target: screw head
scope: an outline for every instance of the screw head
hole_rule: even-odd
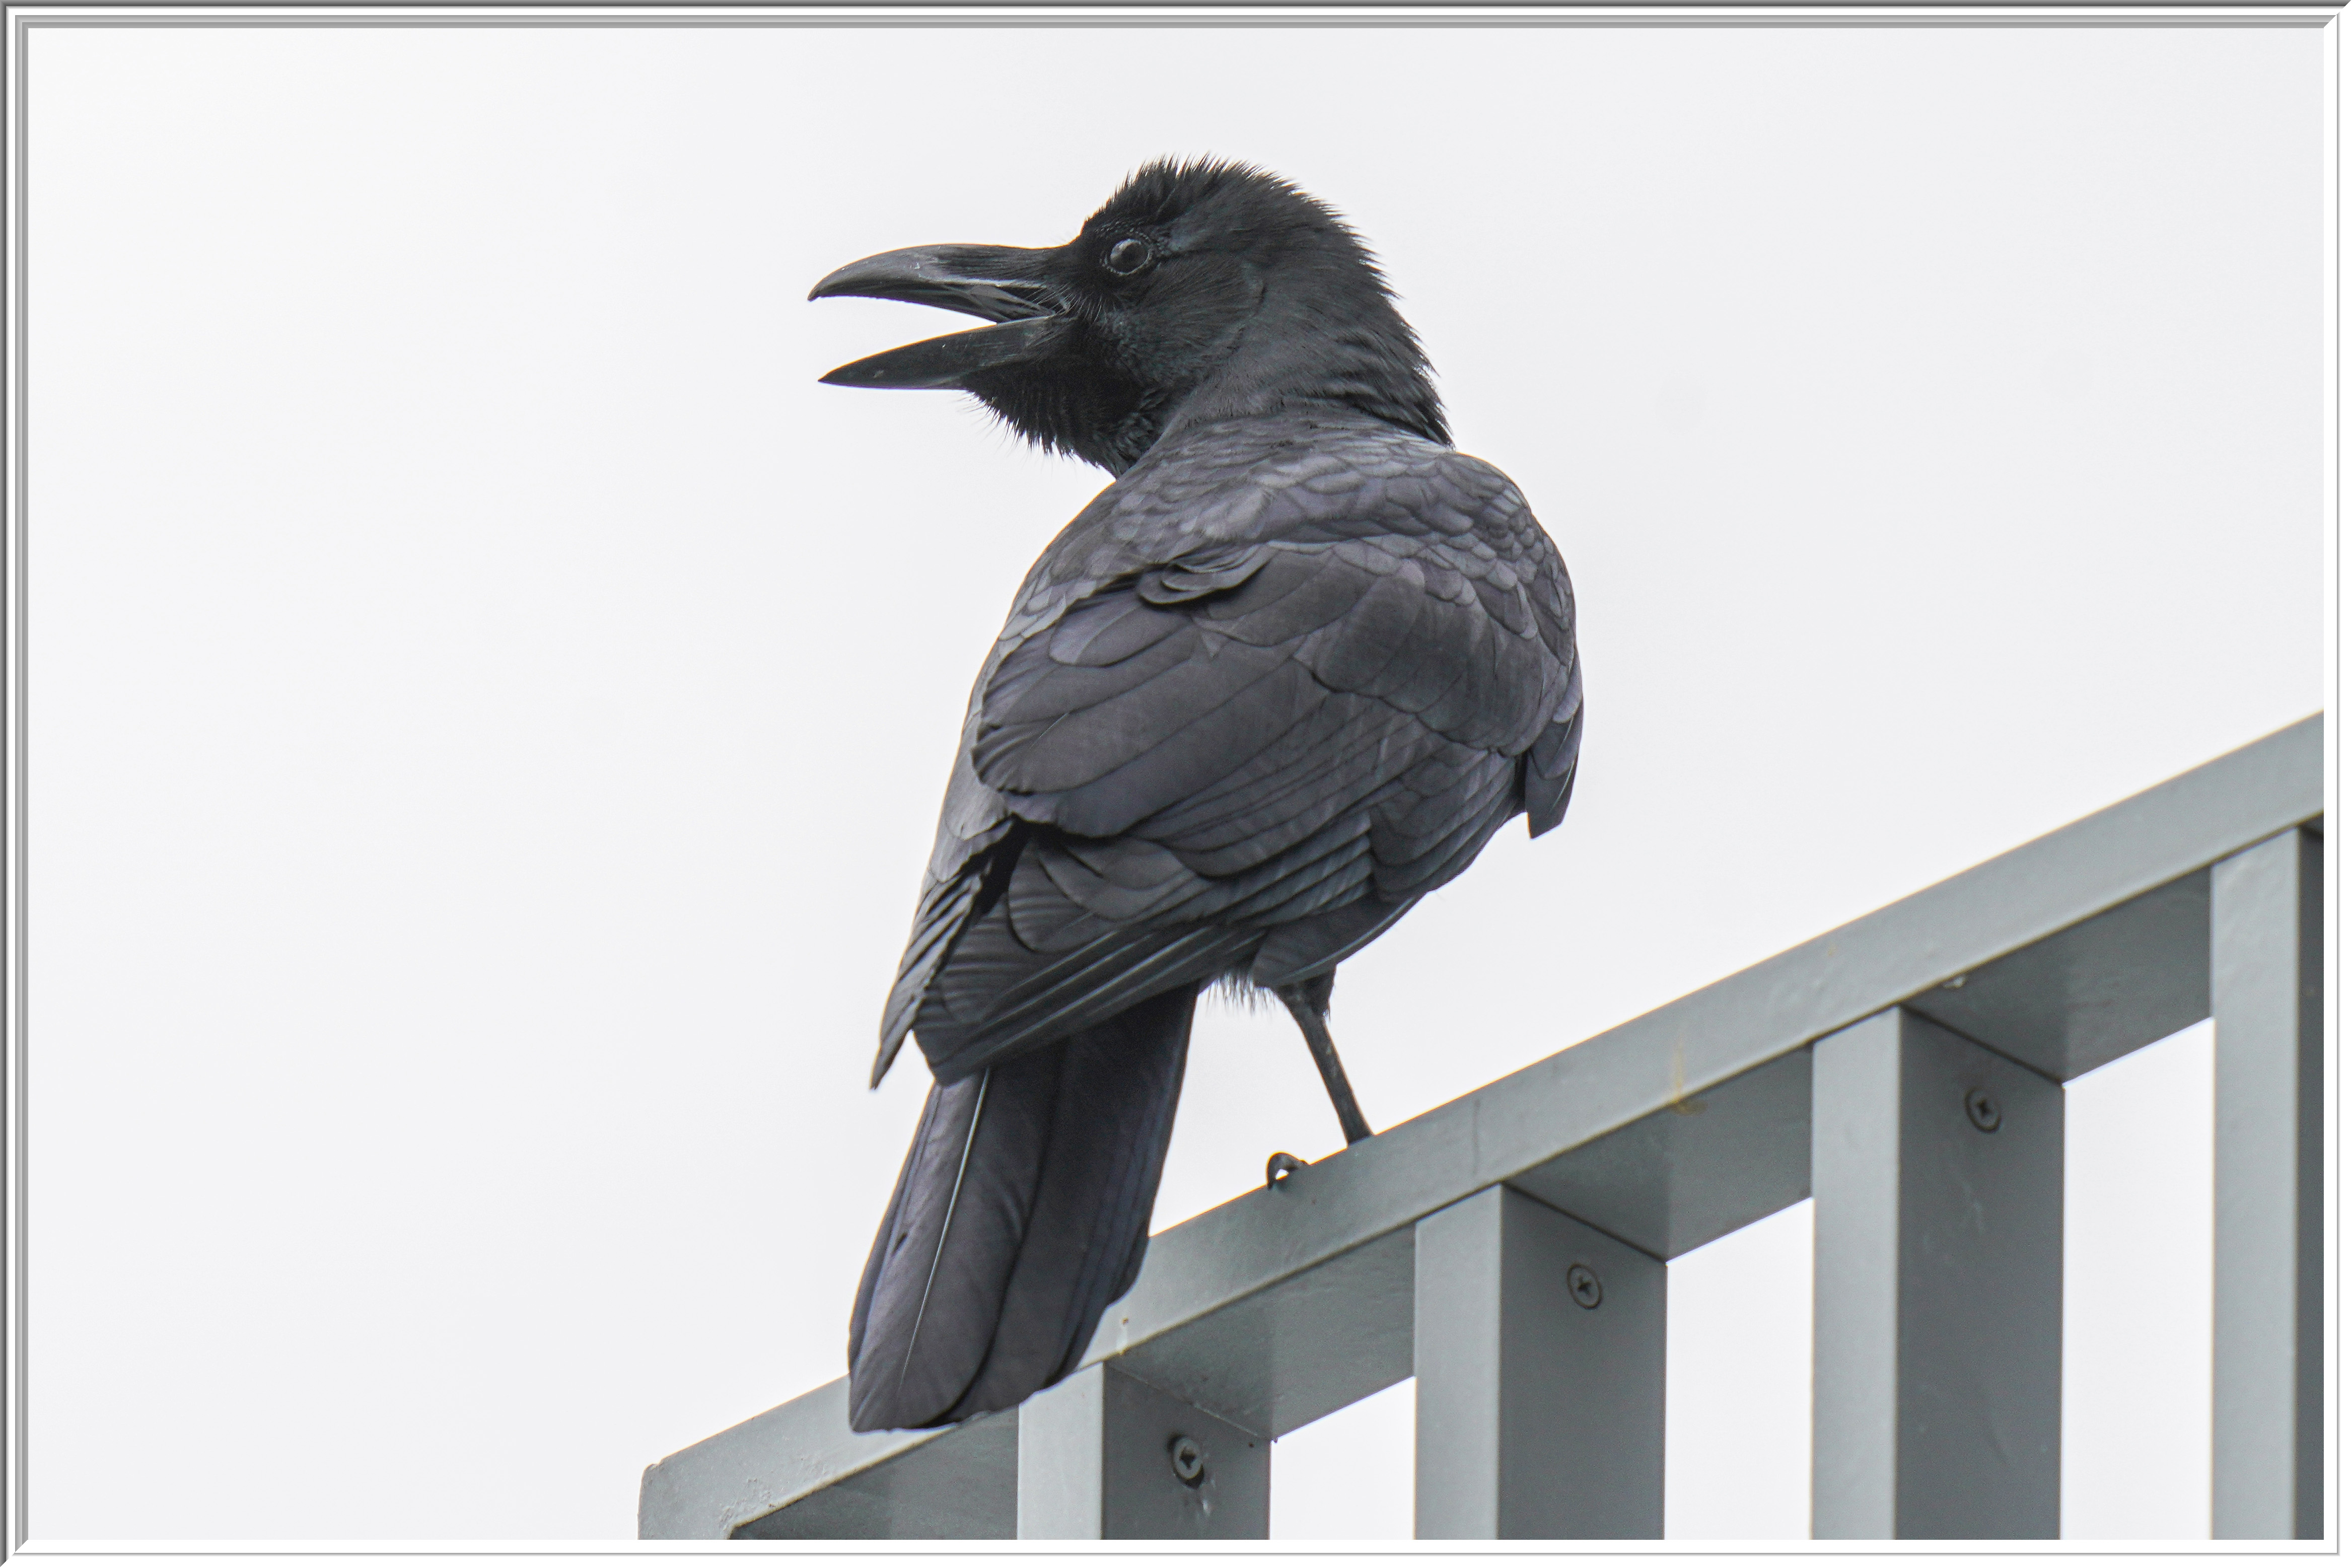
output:
[[[1567,1274],[1567,1285],[1572,1300],[1581,1308],[1588,1310],[1596,1309],[1603,1300],[1602,1285],[1596,1273],[1587,1266],[1581,1263],[1571,1266]]]
[[[1989,1092],[1981,1089],[1971,1089],[1965,1097],[1964,1103],[1968,1118],[1979,1131],[1989,1133],[1998,1130],[2001,1121],[2001,1110],[1998,1100]]]
[[[1205,1476],[1205,1458],[1200,1444],[1189,1436],[1179,1435],[1170,1443],[1169,1451],[1171,1468],[1176,1477],[1187,1486],[1198,1486]]]

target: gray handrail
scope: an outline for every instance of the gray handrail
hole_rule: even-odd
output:
[[[1424,1219],[1504,1185],[1650,1260],[1669,1259],[1808,1196],[1812,1187],[1815,1042],[1895,1008],[2059,1084],[2211,1014],[2211,867],[2322,816],[2324,726],[2316,715],[1577,1045],[1154,1237],[1138,1285],[1106,1315],[1086,1361],[1215,1423],[1251,1450],[1220,1472],[1239,1479],[1280,1436],[1414,1373],[1416,1229]],[[641,1489],[641,1537],[1013,1535],[1022,1508],[1045,1518],[1022,1469],[1073,1462],[1038,1415],[1024,1428],[1013,1413],[939,1433],[850,1435],[836,1381],[649,1466]],[[1223,1525],[1265,1504],[1237,1479]]]

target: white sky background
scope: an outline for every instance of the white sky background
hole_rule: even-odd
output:
[[[968,323],[910,305],[802,299],[836,264],[922,241],[1060,242],[1144,158],[1209,151],[1263,162],[1338,205],[1376,247],[1437,364],[1460,443],[1516,477],[1575,574],[1591,708],[1578,795],[1562,829],[1533,844],[1517,828],[1340,976],[1334,1026],[1369,1115],[1386,1126],[2316,710],[2323,700],[2320,51],[2315,29],[1807,27],[1509,30],[37,30],[30,46],[30,1531],[42,1537],[628,1536],[644,1464],[839,1374],[850,1297],[926,1082],[911,1053],[878,1094],[863,1082],[972,673],[1028,562],[1104,478],[1020,449],[964,399],[819,387],[834,364]],[[1254,1186],[1270,1150],[1327,1154],[1338,1130],[1287,1021],[1206,1012],[1157,1215],[1163,1226]],[[1801,1214],[1675,1275],[1677,1368],[1802,1338]],[[1280,1451],[1286,1518],[1390,1526],[1408,1391]],[[2195,1160],[2128,1119],[2070,1174],[2069,1211],[2120,1214],[2107,1279],[2179,1290],[2147,1176]],[[1731,1389],[1711,1416],[1677,1378],[1675,1483],[1787,1463],[1803,1413]],[[2069,1426],[2134,1394],[2070,1356]],[[2093,1467],[2147,1422],[2070,1450],[2070,1530]],[[1691,1328],[1711,1277],[1720,1334]]]

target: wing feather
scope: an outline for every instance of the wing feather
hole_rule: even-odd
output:
[[[1088,508],[1038,563],[976,689],[958,777],[885,1031],[913,1029],[941,1081],[951,1081],[1265,952],[1285,974],[1328,967],[1465,866],[1498,826],[1524,810],[1535,833],[1557,824],[1572,785],[1583,718],[1571,596],[1558,554],[1508,481],[1486,465],[1368,422],[1309,421],[1271,444],[1264,420],[1139,464]]]

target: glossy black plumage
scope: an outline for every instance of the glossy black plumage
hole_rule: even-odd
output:
[[[934,384],[942,366],[1034,438],[1090,457],[1118,474],[1034,564],[977,680],[908,948],[885,1012],[877,1081],[910,1030],[938,1081],[861,1286],[851,1342],[853,1425],[927,1426],[1006,1406],[1067,1373],[1140,1260],[1198,988],[1222,975],[1286,987],[1308,981],[1319,1013],[1332,968],[1468,865],[1497,826],[1524,811],[1538,835],[1560,820],[1574,777],[1582,715],[1571,591],[1559,556],[1505,475],[1451,448],[1418,346],[1355,238],[1322,207],[1271,177],[1229,165],[1156,165],[1138,176],[1069,246],[1041,253],[968,247],[890,254],[838,272],[818,290],[919,298],[1010,323],[863,361],[835,377],[874,384]]]
[[[877,1246],[861,1281],[850,1331],[854,1428],[935,1424],[1009,1406],[1072,1370],[1104,1308],[1131,1284],[1144,1255],[1145,1232],[1175,1112],[1195,997],[1189,988],[1164,992],[1112,1020],[932,1091],[881,1232],[891,1247]],[[877,1290],[891,1261],[920,1289]]]

